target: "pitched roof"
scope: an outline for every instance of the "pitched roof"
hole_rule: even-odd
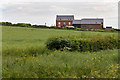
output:
[[[56,18],[56,20],[74,20],[74,15],[57,15]]]
[[[81,20],[81,24],[101,24],[103,21],[103,19],[101,18],[85,18]]]
[[[84,18],[81,20],[103,20],[103,18]]]
[[[73,20],[73,24],[100,24],[104,21],[103,20],[102,18],[84,18],[80,20]]]

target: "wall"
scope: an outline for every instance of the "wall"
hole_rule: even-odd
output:
[[[58,22],[62,23],[60,25],[62,28],[64,25],[64,22],[66,22],[66,23],[65,27],[66,26],[72,26],[72,20],[66,20],[68,21],[64,20],[66,21],[62,20],[56,20],[56,26],[58,27],[59,26]],[[71,24],[69,25],[69,22],[71,22]]]
[[[86,26],[86,29],[91,29],[89,28],[96,29],[103,29],[103,26],[100,24],[81,24],[81,29],[82,27],[82,26]]]

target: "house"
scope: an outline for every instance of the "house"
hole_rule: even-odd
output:
[[[74,19],[74,15],[57,15],[56,18],[56,26],[59,27],[72,26],[72,23]]]
[[[91,29],[103,29],[103,19],[101,18],[84,18],[80,20],[74,20],[74,15],[57,15],[56,18],[56,26],[59,27],[72,26],[74,26],[76,28]]]
[[[103,19],[101,18],[83,18],[85,19],[77,20],[73,20],[73,26],[78,28],[89,29],[103,29]]]

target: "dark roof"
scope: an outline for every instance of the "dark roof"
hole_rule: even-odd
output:
[[[74,20],[74,15],[57,15],[56,18],[56,20]]]
[[[84,18],[81,20],[103,20],[103,18]]]
[[[73,24],[81,24],[81,20],[73,20]]]
[[[77,20],[73,20],[73,24],[99,24],[103,23],[103,19],[101,18],[83,18],[85,19]]]
[[[112,28],[110,25],[110,27],[106,26],[106,28]]]
[[[103,23],[103,19],[101,18],[85,18],[81,20],[81,24],[99,24]]]

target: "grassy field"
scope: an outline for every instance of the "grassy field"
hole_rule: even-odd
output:
[[[48,39],[48,38],[55,37],[62,37],[70,39],[75,39],[84,38],[88,39],[89,38],[96,38],[103,37],[107,38],[107,36],[111,36],[118,37],[118,33],[114,32],[115,33],[109,32],[102,32],[82,31],[67,30],[51,29],[45,29],[29,28],[13,27],[7,26],[3,26],[2,29],[2,51],[3,67],[2,69],[4,78],[79,78],[83,77],[82,78],[88,77],[86,78],[118,78],[119,76],[118,70],[119,66],[118,61],[118,49],[108,50],[96,52],[80,52],[74,51],[76,52],[62,51],[52,51],[47,49],[45,45],[45,44]],[[37,55],[32,55],[35,53],[37,53]]]
[[[3,27],[2,32],[3,35],[2,36],[3,39],[2,40],[3,46],[4,44],[3,49],[5,45],[6,48],[7,47],[11,46],[10,47],[16,46],[14,47],[18,46],[17,47],[21,46],[19,47],[32,46],[38,46],[43,45],[41,46],[45,45],[45,43],[48,38],[55,37],[62,37],[71,39],[82,38],[95,38],[109,36],[113,36],[118,37],[118,33],[114,32],[116,33],[106,32],[96,32],[88,31],[90,32],[86,31],[79,31],[69,30],[49,29],[45,29],[29,28],[14,27],[10,27],[6,26],[8,27]]]

